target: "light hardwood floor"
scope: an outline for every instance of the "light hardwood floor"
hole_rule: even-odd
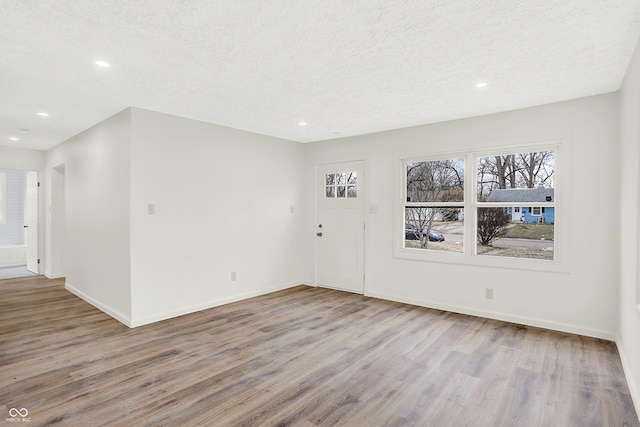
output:
[[[332,426],[639,426],[615,344],[607,341],[395,303],[327,289],[299,287],[133,329],[129,329],[63,289],[63,280],[47,280],[40,277],[0,281],[0,424],[23,425],[7,421],[10,408],[27,408],[30,425],[227,426],[277,425]]]

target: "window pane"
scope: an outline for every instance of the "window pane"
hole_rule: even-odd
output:
[[[404,248],[410,248],[455,252],[463,253],[464,209],[461,207],[415,207],[405,209],[405,229]]]
[[[478,159],[478,172],[477,179],[478,201],[483,202],[555,202],[554,194],[555,155],[553,151],[542,151],[538,152],[520,153],[482,157]]]
[[[328,185],[334,185],[335,183],[335,174],[326,174],[325,177],[325,184]]]
[[[344,186],[337,186],[337,193],[336,193],[338,198],[345,198],[346,194],[346,187]]]
[[[356,184],[357,182],[357,172],[350,172],[348,175],[347,183],[350,184]]]
[[[336,178],[336,184],[346,184],[347,180],[347,174],[345,173],[335,174]]]
[[[464,159],[450,159],[433,161],[406,163],[407,202],[460,202],[464,201]]]
[[[478,255],[550,260],[554,260],[554,223],[553,218],[555,207],[545,207],[544,215],[531,220],[531,211],[527,208],[522,208],[518,215],[519,219],[514,216],[514,209],[510,207],[498,207],[494,208],[478,208],[477,247]]]
[[[347,189],[347,197],[350,198],[357,198],[357,187],[355,186],[348,186]]]
[[[326,187],[325,190],[325,198],[335,198],[335,187]]]

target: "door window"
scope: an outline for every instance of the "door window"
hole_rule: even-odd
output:
[[[329,199],[332,198],[347,198],[352,199],[358,197],[358,175],[356,171],[352,171],[350,172],[346,172],[325,174],[325,198]]]

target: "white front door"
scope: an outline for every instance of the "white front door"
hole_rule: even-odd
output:
[[[28,172],[27,177],[26,213],[25,217],[27,232],[26,240],[27,242],[27,269],[34,273],[39,274],[38,255],[38,172]]]
[[[522,215],[521,208],[519,207],[513,207],[512,210],[512,222],[520,222],[522,219]]]
[[[317,283],[321,286],[364,294],[364,161],[318,165],[318,206],[316,230],[317,248]]]

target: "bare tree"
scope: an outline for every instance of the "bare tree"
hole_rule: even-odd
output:
[[[522,182],[522,186],[526,188],[534,188],[538,185],[543,185],[551,183],[553,179],[554,171],[553,163],[554,159],[553,152],[546,151],[542,152],[537,152],[518,154],[518,172]]]
[[[415,234],[416,239],[420,241],[420,246],[423,250],[427,248],[429,241],[429,233],[432,227],[432,225],[438,214],[438,209],[436,209],[425,207],[406,208],[405,219],[406,223],[404,227],[408,227],[408,232]]]
[[[427,248],[429,240],[429,233],[435,220],[440,219],[451,218],[453,208],[445,208],[428,205],[426,203],[457,201],[463,202],[464,174],[464,165],[462,159],[443,160],[409,163],[407,165],[407,202],[425,203],[425,206],[417,206],[407,207],[405,214],[405,227],[412,231],[420,241],[421,248]]]
[[[487,201],[492,191],[496,189],[534,188],[539,185],[553,187],[554,169],[554,153],[550,151],[523,153],[500,156],[483,157],[479,159],[477,177],[479,201]]]

